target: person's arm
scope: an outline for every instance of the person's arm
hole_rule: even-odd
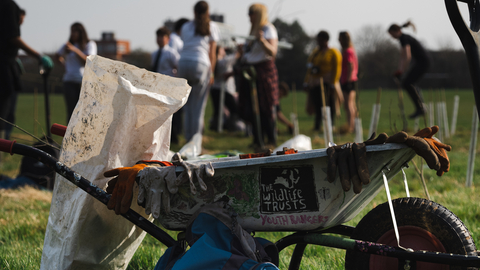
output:
[[[31,56],[37,58],[39,61],[41,57],[41,54],[39,53],[28,45],[29,44],[26,44],[20,36],[19,36],[12,39],[11,40],[12,43],[21,49],[26,53]]]
[[[257,39],[266,53],[268,55],[274,58],[275,58],[277,53],[278,47],[278,39],[265,39],[264,34],[265,33],[261,30],[260,29],[256,35],[256,37]]]
[[[212,73],[210,80],[210,84],[213,84],[214,80],[213,74],[214,74],[215,67],[216,63],[216,45],[217,47],[216,41],[212,41],[210,42],[209,53],[209,57],[211,65],[211,75]]]
[[[402,46],[401,52],[399,66],[399,71],[404,72],[406,71],[410,63],[411,59],[411,49],[409,44],[408,44],[403,47]]]
[[[76,47],[72,44],[69,42],[67,42],[66,45],[67,49],[70,51],[74,52],[78,58],[79,59],[82,61],[82,64],[85,64],[86,62],[87,55],[83,53],[80,49]]]

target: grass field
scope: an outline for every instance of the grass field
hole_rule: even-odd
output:
[[[449,155],[451,162],[451,171],[441,177],[437,177],[434,172],[425,167],[424,174],[432,200],[443,205],[455,213],[465,224],[478,244],[480,239],[480,202],[474,188],[478,181],[478,176],[474,180],[473,187],[465,188],[465,181],[471,132],[472,112],[474,104],[473,93],[469,90],[450,90],[445,92],[437,90],[425,90],[424,95],[426,101],[446,100],[450,124],[453,107],[454,95],[460,95],[460,108],[458,115],[456,135],[443,141],[453,146],[453,150]],[[0,269],[38,269],[40,264],[45,230],[51,201],[51,192],[28,189],[19,190],[0,190]],[[41,137],[45,129],[43,98],[25,94],[20,96],[17,111],[17,124],[29,132]],[[313,131],[313,117],[306,114],[304,108],[306,96],[302,91],[295,95],[291,93],[289,97],[282,100],[282,110],[287,116],[295,110],[298,114],[300,133],[311,137],[314,148],[324,148],[323,135]],[[345,251],[315,246],[308,246],[302,264],[302,269],[343,269]],[[252,140],[241,133],[228,133],[218,134],[206,129],[202,145],[207,154],[225,150],[252,151],[248,146]],[[384,90],[381,97],[382,109],[378,131],[393,134],[402,128],[402,120],[398,106],[398,95],[396,90]],[[151,237],[147,236],[129,264],[128,269],[153,269],[158,259],[166,248]],[[364,139],[367,138],[372,106],[377,96],[377,90],[359,92],[360,115],[363,121]],[[65,124],[65,109],[62,97],[54,94],[51,98],[51,123]],[[3,154],[0,173],[14,178],[17,174],[21,157]],[[419,177],[411,166],[406,170],[411,196],[426,197]],[[382,191],[349,225],[355,226],[365,214],[377,205],[386,201],[386,194]],[[405,197],[401,176],[397,175],[391,182],[392,198]],[[12,138],[22,143],[29,144],[34,141],[31,137],[16,130]],[[334,139],[337,144],[354,141],[354,134],[341,135],[335,134]],[[281,268],[285,269],[293,250],[289,248],[281,253]],[[256,233],[274,242],[287,234],[286,233]],[[290,138],[286,126],[279,126],[279,144]],[[413,111],[411,101],[405,95],[405,110],[408,115]],[[475,176],[480,173],[480,159],[475,164]],[[409,133],[413,134],[414,121],[408,121]],[[208,103],[206,115],[206,124],[211,114],[211,107]],[[341,118],[337,120],[337,126],[345,123],[343,112]],[[181,140],[180,145],[172,145],[172,150],[178,150],[185,141]],[[60,143],[62,138],[54,136],[55,140]],[[296,100],[297,104],[292,104],[292,100]],[[420,164],[418,156],[415,161]],[[420,127],[424,126],[422,119]]]

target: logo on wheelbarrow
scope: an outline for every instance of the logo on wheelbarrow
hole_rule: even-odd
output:
[[[280,167],[265,167],[260,169],[260,177],[261,213],[290,213],[310,211],[318,211],[319,208],[315,191],[316,191],[314,180],[313,166],[299,166],[290,168]]]

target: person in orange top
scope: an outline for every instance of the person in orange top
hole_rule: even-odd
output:
[[[320,31],[317,36],[316,39],[318,45],[309,56],[307,64],[307,73],[304,82],[304,88],[308,91],[309,97],[307,100],[307,111],[310,115],[315,113],[315,121],[314,130],[320,130],[320,125],[322,121],[322,103],[323,103],[320,86],[320,78],[323,78],[323,85],[325,93],[325,100],[326,106],[330,106],[331,114],[333,116],[336,110],[336,97],[343,101],[343,96],[340,89],[339,81],[341,73],[341,67],[342,57],[340,52],[334,48],[330,48],[328,43],[329,39],[329,34],[325,31]],[[334,118],[332,116],[332,126],[334,122]]]

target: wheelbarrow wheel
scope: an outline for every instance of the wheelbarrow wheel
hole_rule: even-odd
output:
[[[423,250],[470,255],[477,255],[474,241],[465,225],[453,212],[435,202],[419,198],[401,198],[393,200],[393,204],[400,236],[400,245],[406,248],[411,248],[415,250]],[[388,203],[384,203],[375,208],[362,218],[351,237],[353,239],[375,242],[393,246],[398,246],[394,231]],[[382,256],[366,254],[354,251],[347,251],[345,259],[345,269],[398,269],[398,259]],[[463,269],[459,267],[421,262],[417,262],[417,269]]]

